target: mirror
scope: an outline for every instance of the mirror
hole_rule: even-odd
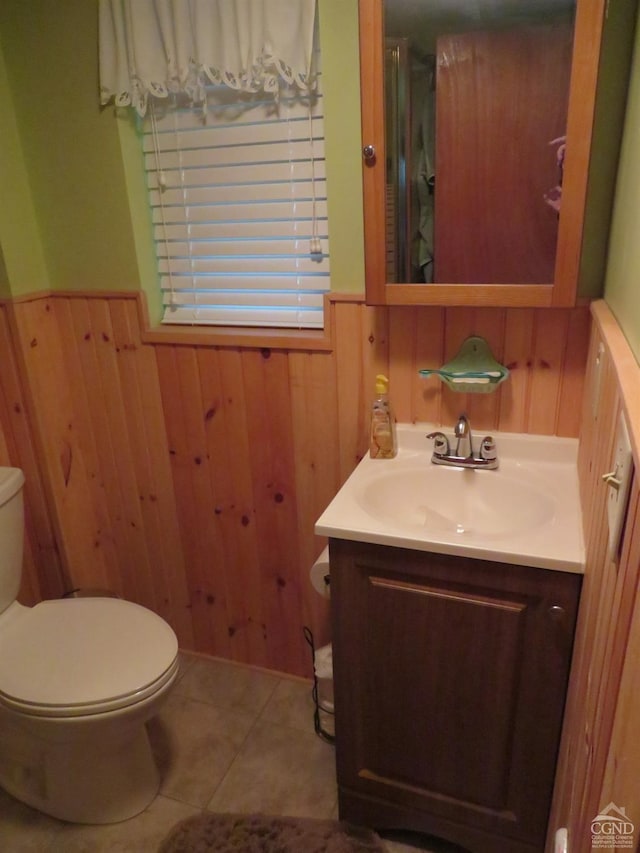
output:
[[[553,284],[562,184],[575,8],[575,0],[384,0],[384,110],[386,170],[385,203],[386,277],[390,283],[505,284]]]

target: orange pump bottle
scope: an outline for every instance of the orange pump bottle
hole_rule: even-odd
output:
[[[382,459],[389,459],[397,456],[397,443],[395,419],[390,405],[388,391],[389,381],[386,376],[379,374],[376,378],[376,396],[372,404],[369,454],[371,458]]]

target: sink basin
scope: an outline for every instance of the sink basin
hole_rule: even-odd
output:
[[[432,443],[425,435],[435,428],[430,424],[398,425],[399,453],[393,460],[364,458],[316,523],[316,534],[401,547],[574,572],[584,572],[584,551],[577,471],[577,440],[553,437],[494,433],[500,464],[496,470],[438,466],[431,463]]]
[[[556,503],[552,494],[546,494],[532,485],[510,476],[491,471],[430,465],[419,469],[402,466],[375,475],[355,493],[356,499],[364,510],[383,523],[389,521],[396,525],[469,537],[492,539],[521,533],[543,525],[553,519]]]

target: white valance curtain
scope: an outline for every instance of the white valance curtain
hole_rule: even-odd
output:
[[[235,89],[252,92],[264,90],[277,96],[281,82],[295,85],[304,91],[311,86],[315,0],[99,0],[100,97],[102,105],[114,98],[117,106],[132,106],[140,116],[146,113],[149,96],[166,97],[172,93],[185,93],[194,104],[206,102],[205,87],[207,83],[220,83]]]

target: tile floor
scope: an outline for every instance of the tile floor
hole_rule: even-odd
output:
[[[206,809],[219,812],[256,812],[325,818],[337,818],[337,800],[333,747],[314,734],[310,684],[201,657],[183,655],[183,664],[178,683],[157,719],[149,723],[150,736],[162,773],[161,793],[144,813],[123,823],[106,826],[80,826],[57,821],[26,807],[0,790],[0,849],[5,853],[138,853],[154,852],[175,822]],[[448,853],[458,848],[419,835],[386,837],[389,853]]]

